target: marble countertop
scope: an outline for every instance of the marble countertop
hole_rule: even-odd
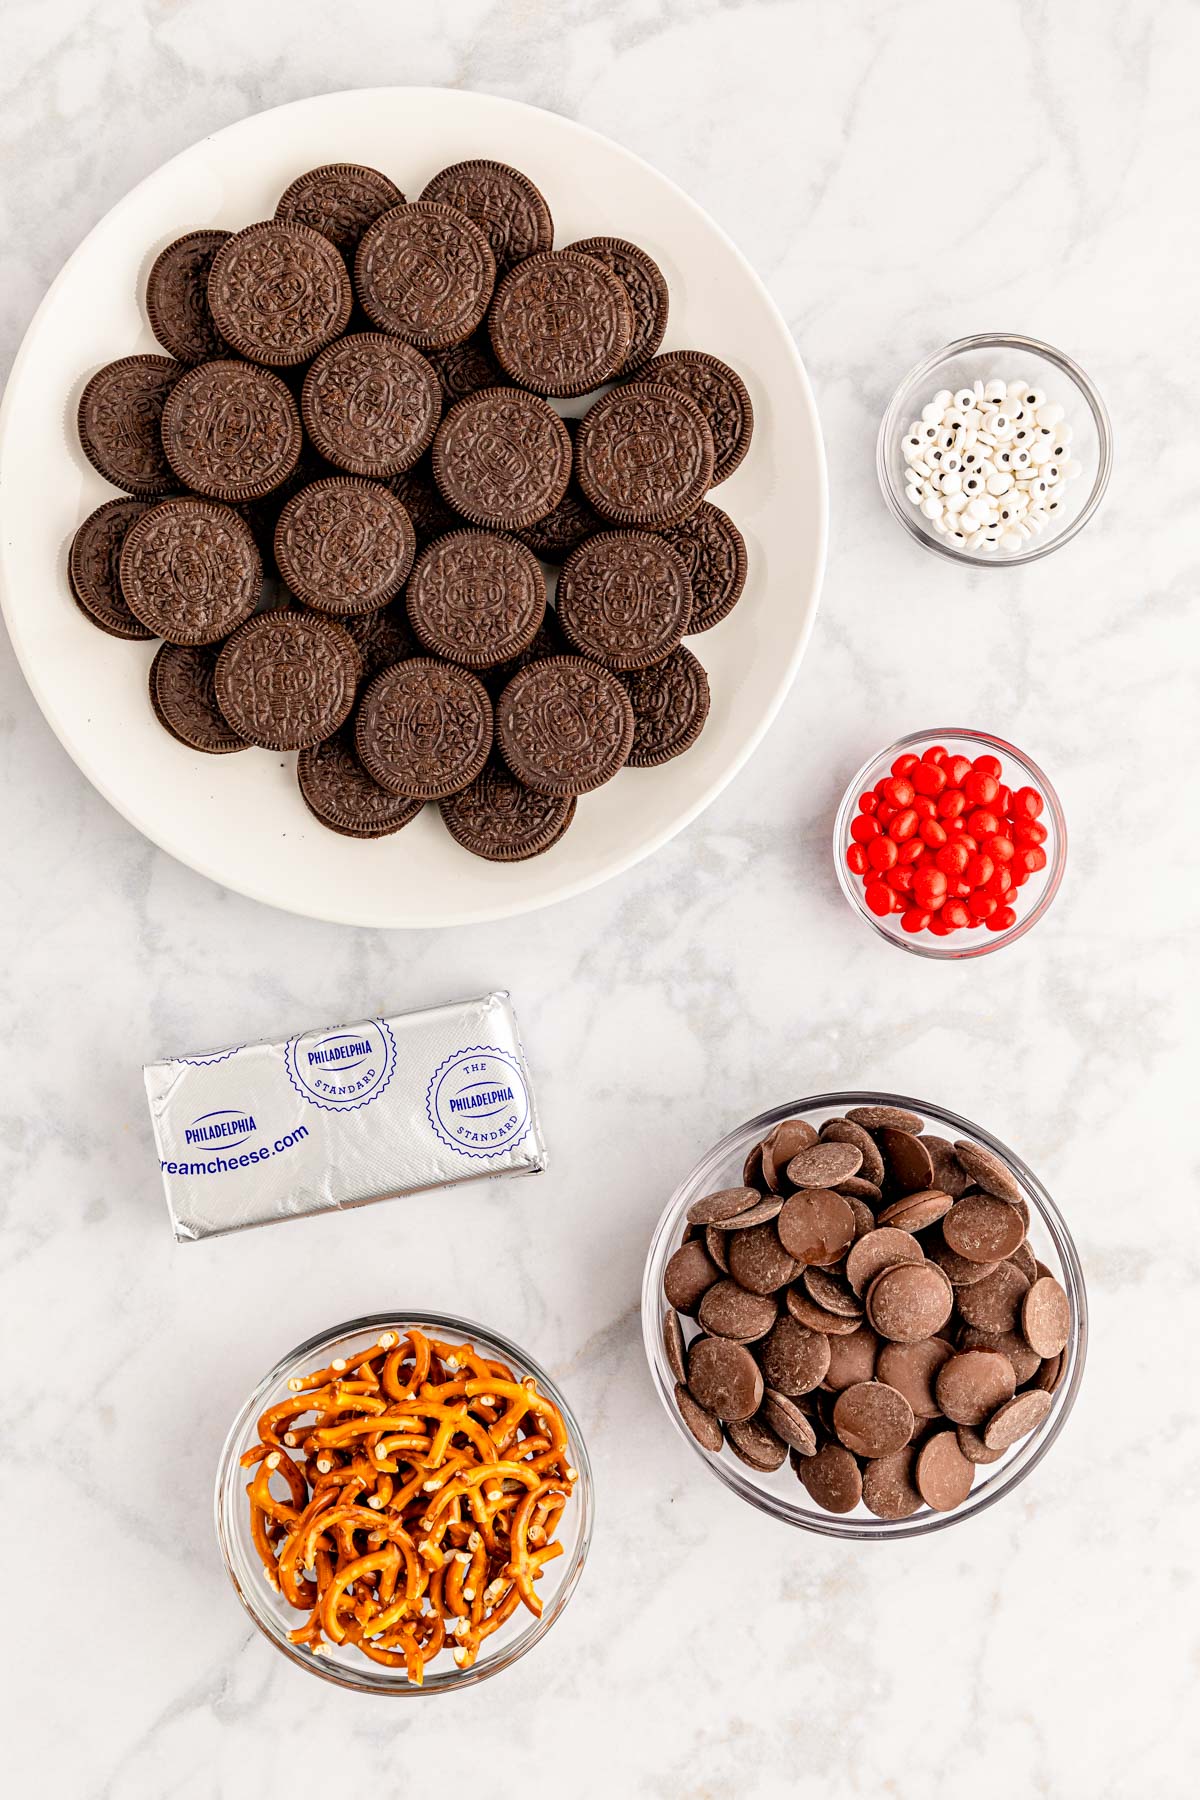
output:
[[[74,1800],[274,1800],[320,1780],[350,1797],[389,1786],[683,1800],[785,1795],[1173,1800],[1194,1783],[1197,1498],[1194,962],[1197,510],[1200,254],[1189,226],[1200,176],[1199,14],[1183,0],[1021,0],[984,9],[807,0],[463,0],[446,8],[292,0],[7,0],[0,12],[4,366],[49,282],[77,241],[132,184],[178,149],[244,114],[308,93],[387,82],[464,85],[545,105],[620,139],[676,179],[736,237],[789,319],[817,391],[829,452],[833,514],[828,574],[814,639],[784,713],[742,775],[691,829],[626,877],[544,915],[449,934],[370,934],[286,917],[220,890],[153,849],[88,786],[50,733],[7,653],[2,660],[6,812],[0,1307],[7,1350],[0,1484],[10,1562],[5,1754],[12,1792]],[[1089,1367],[1073,1419],[1051,1456],[1012,1499],[959,1530],[891,1547],[825,1542],[756,1517],[708,1479],[657,1409],[639,1346],[638,1289],[646,1242],[667,1193],[714,1134],[765,1105],[824,1088],[878,1086],[930,1097],[983,1122],[1034,1165],[1068,1216],[1085,1262],[1093,1311]],[[476,1317],[530,1345],[573,1396],[597,1464],[599,1529],[580,1590],[547,1643],[503,1678],[436,1704],[382,1705],[311,1681],[273,1653],[236,1604],[214,1547],[209,1494],[218,1446],[249,1385],[282,1349],[333,1321],[416,1297]],[[518,1003],[555,1160],[540,1181],[463,1189],[441,1211],[394,1205],[187,1248],[171,1242],[155,1171],[139,1069],[150,1055],[478,992],[503,983]],[[872,460],[878,416],[901,372],[940,342],[995,325],[1061,344],[1093,375],[1114,416],[1117,470],[1101,514],[1063,554],[1006,575],[947,566],[904,540],[878,498]],[[944,968],[897,954],[862,927],[838,893],[827,847],[832,808],[861,758],[905,731],[964,716],[1013,737],[1052,773],[1071,823],[1071,863],[1057,905],[1029,939],[980,963]]]

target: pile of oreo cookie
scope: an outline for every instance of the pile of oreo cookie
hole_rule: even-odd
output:
[[[72,594],[93,622],[118,638],[164,640],[150,671],[150,699],[165,729],[197,751],[297,750],[299,787],[312,813],[335,831],[364,839],[394,833],[434,800],[458,843],[490,860],[517,861],[544,851],[569,827],[578,799],[628,766],[661,765],[696,741],[710,707],[707,675],[682,638],[716,625],[735,605],[746,579],[745,545],[735,524],[704,496],[742,462],[754,422],[742,379],[715,356],[694,350],[661,354],[669,292],[656,262],[634,243],[599,236],[556,251],[547,202],[526,175],[499,163],[473,160],[441,171],[412,204],[384,174],[358,165],[327,165],[299,177],[280,198],[274,218],[239,231],[195,230],[165,248],[150,271],[146,301],[152,331],[170,355],[131,355],[101,368],[84,387],[77,420],[84,454],[126,496],[104,504],[79,527],[68,559]],[[564,418],[551,402],[587,397],[581,418]],[[542,564],[560,569],[552,602]]]

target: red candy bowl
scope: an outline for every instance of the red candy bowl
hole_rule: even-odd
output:
[[[1067,839],[1062,807],[1045,774],[1025,754],[1000,738],[959,728],[936,728],[910,734],[869,761],[853,778],[840,805],[834,831],[834,857],[840,885],[850,903],[882,937],[904,949],[934,958],[959,959],[983,955],[1019,938],[1044,915],[1059,888],[1065,866]]]

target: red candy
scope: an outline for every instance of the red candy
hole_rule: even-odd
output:
[[[984,772],[975,767],[965,777],[962,783],[962,789],[968,800],[977,806],[987,807],[992,805],[998,796],[1000,784],[993,775]]]
[[[914,874],[913,889],[914,898],[924,908],[931,910],[938,908],[943,904],[948,890],[948,880],[945,874],[935,867],[924,865]]]
[[[1039,822],[1045,799],[1031,786],[1011,788],[1004,782],[1001,758],[988,753],[970,759],[933,744],[917,755],[906,751],[895,758],[889,773],[860,795],[845,855],[849,871],[864,882],[865,905],[877,918],[898,914],[900,929],[913,937],[925,932],[941,939],[963,929],[1004,933],[1016,923],[1016,897],[1019,889],[1048,866],[1047,827]]]
[[[892,910],[892,892],[883,882],[875,881],[867,884],[865,891],[865,900],[869,909],[878,916],[884,916]]]
[[[913,785],[919,795],[934,797],[940,794],[947,784],[947,774],[940,765],[919,761],[910,773]]]
[[[971,851],[960,842],[949,843],[937,853],[934,860],[936,867],[949,877],[957,879],[963,875],[971,858]]]

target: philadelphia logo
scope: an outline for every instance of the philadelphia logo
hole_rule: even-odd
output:
[[[450,1096],[448,1100],[448,1108],[451,1114],[460,1113],[489,1113],[513,1102],[514,1092],[511,1086],[494,1087],[481,1085]]]
[[[343,1033],[326,1037],[304,1051],[308,1067],[317,1069],[336,1068],[344,1071],[356,1068],[378,1050],[368,1037]]]
[[[244,1140],[258,1129],[254,1116],[240,1109],[220,1109],[197,1117],[184,1131],[186,1145],[234,1144]]]

